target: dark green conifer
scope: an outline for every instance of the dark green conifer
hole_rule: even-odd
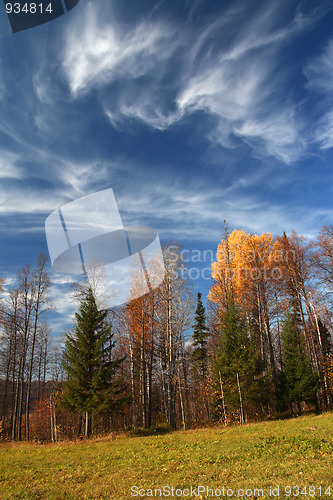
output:
[[[199,370],[200,375],[204,378],[206,373],[207,355],[207,344],[208,330],[206,324],[205,309],[201,300],[202,294],[198,291],[197,300],[197,306],[195,314],[194,322],[193,337],[193,356],[194,364]]]
[[[239,379],[245,411],[251,407],[255,407],[257,404],[266,403],[268,391],[267,390],[267,379],[262,375],[264,367],[260,354],[253,340],[249,335],[248,324],[241,314],[239,308],[232,298],[233,297],[229,297],[228,305],[222,317],[222,322],[221,333],[218,352],[213,363],[213,367],[216,384],[217,395],[218,394],[220,385],[219,377],[220,373],[223,382],[225,401],[229,411],[235,411],[239,406],[239,390],[237,384],[237,372]]]
[[[64,392],[63,403],[70,410],[84,413],[86,420],[86,435],[90,435],[90,418],[92,414],[107,413],[114,412],[122,408],[127,399],[123,395],[125,386],[121,378],[117,376],[118,368],[124,359],[112,359],[112,351],[114,344],[112,337],[111,327],[107,320],[107,311],[98,311],[92,291],[90,287],[80,305],[79,312],[75,314],[76,320],[76,327],[73,335],[66,335],[65,346],[63,357],[63,365],[68,377],[64,385]]]
[[[282,340],[283,377],[284,377],[286,403],[296,404],[299,412],[301,408],[300,403],[303,401],[315,402],[316,398],[316,394],[318,387],[318,376],[313,372],[310,358],[305,352],[304,342],[300,334],[294,315],[288,314],[287,313],[283,328]]]

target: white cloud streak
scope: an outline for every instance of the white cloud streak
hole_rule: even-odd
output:
[[[328,149],[333,147],[333,107],[332,110],[325,114],[320,120],[317,128],[315,134],[315,140],[320,144],[320,148],[324,150],[324,149]]]
[[[17,165],[20,158],[20,156],[14,153],[3,150],[0,150],[0,179],[22,179],[25,175],[24,170]]]
[[[135,79],[154,70],[157,63],[167,60],[176,47],[172,40],[170,30],[162,23],[151,23],[145,20],[127,33],[118,26],[104,23],[102,18],[105,13],[105,5],[98,8],[95,2],[89,2],[81,18],[75,20],[74,24],[67,33],[66,42],[68,48],[63,61],[63,68],[70,83],[70,87],[74,96],[86,92],[92,87],[102,85],[119,78]]]
[[[48,214],[59,207],[68,202],[101,189],[109,184],[111,180],[121,171],[125,173],[128,169],[128,163],[123,159],[119,158],[108,161],[98,159],[90,161],[84,160],[80,161],[58,155],[50,151],[30,145],[28,148],[21,144],[21,154],[4,151],[0,152],[0,180],[5,181],[0,184],[0,214],[4,215],[21,214]],[[29,167],[20,165],[28,161],[32,163]],[[37,183],[31,183],[31,177],[35,178]],[[39,187],[40,182],[47,185],[47,187]],[[17,230],[25,231],[29,228],[22,228]],[[19,144],[20,136],[15,138]]]
[[[328,149],[333,147],[333,99],[332,95],[333,79],[333,40],[331,39],[322,54],[308,63],[304,70],[305,75],[308,80],[308,88],[321,95],[322,105],[326,111],[322,113],[314,129],[314,141],[318,143],[321,149]]]
[[[79,18],[75,19],[68,29],[64,42],[65,50],[63,70],[74,98],[80,98],[95,88],[106,89],[101,95],[102,107],[114,128],[121,128],[128,119],[140,120],[150,127],[163,130],[180,121],[185,116],[197,111],[203,111],[217,118],[217,128],[208,133],[210,139],[219,142],[225,147],[235,147],[234,135],[248,143],[256,154],[272,156],[289,165],[302,155],[307,145],[302,135],[303,122],[298,118],[296,106],[287,99],[278,98],[279,89],[284,77],[276,78],[275,74],[279,61],[279,51],[292,38],[303,32],[314,22],[298,10],[290,23],[282,28],[275,29],[274,25],[279,14],[279,5],[271,1],[257,13],[243,27],[237,26],[239,14],[243,15],[246,8],[243,4],[224,13],[198,32],[189,26],[180,26],[155,20],[142,20],[134,26],[125,26],[111,20],[107,22],[104,6],[99,8],[90,2]],[[236,33],[230,41],[223,36],[223,32]],[[171,71],[172,62],[177,65]],[[170,96],[166,104],[166,92]],[[144,85],[139,82],[143,77]]]
[[[121,192],[117,197],[118,205],[125,225],[145,224],[150,225],[158,230],[163,240],[197,241],[215,242],[220,240],[223,230],[223,220],[226,219],[230,227],[244,228],[249,231],[259,233],[269,231],[275,234],[282,234],[285,229],[288,233],[293,229],[299,232],[315,232],[318,225],[317,219],[328,213],[323,210],[315,211],[312,206],[297,202],[296,206],[292,198],[288,203],[275,200],[273,188],[270,196],[257,195],[267,183],[268,172],[259,172],[253,173],[249,172],[241,178],[228,183],[226,178],[224,188],[222,179],[218,189],[201,182],[199,192],[196,181],[185,186],[180,183],[172,180],[160,182],[151,181],[148,189],[144,186],[136,186],[136,197]],[[287,189],[290,183],[297,182],[290,173],[288,168],[273,181],[275,189]]]

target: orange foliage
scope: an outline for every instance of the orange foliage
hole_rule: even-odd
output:
[[[30,430],[30,436],[34,439],[43,441],[46,440],[50,440],[51,436],[50,425],[50,413],[49,398],[44,398],[37,402],[35,406],[34,410],[30,416],[29,422]]]
[[[212,276],[215,282],[210,291],[208,296],[210,301],[223,305],[226,304],[228,294],[232,293],[235,300],[243,307],[248,310],[257,296],[259,290],[268,289],[271,284],[276,280],[282,278],[282,270],[278,267],[277,258],[278,244],[275,238],[270,234],[252,235],[243,231],[234,230],[230,235],[227,242],[223,240],[218,246],[217,257],[217,262],[212,263]]]
[[[40,441],[51,441],[51,418],[50,397],[44,397],[37,402],[32,413],[31,412],[29,420],[30,434],[31,438]],[[52,395],[52,412],[58,415],[59,413],[59,409],[57,404],[61,397],[61,392],[57,392]]]

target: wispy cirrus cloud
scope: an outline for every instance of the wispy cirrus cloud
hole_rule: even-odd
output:
[[[289,110],[286,109],[281,112],[273,113],[265,120],[255,120],[250,119],[246,120],[238,127],[236,126],[233,130],[235,134],[241,137],[253,147],[255,151],[254,155],[265,156],[265,152],[287,164],[289,164],[298,159],[306,149],[307,143],[306,139],[301,135],[301,123],[295,116],[293,109]]]
[[[0,179],[20,179],[24,177],[24,170],[18,166],[18,162],[21,157],[13,152],[4,150],[0,150]]]
[[[0,213],[4,215],[21,214],[47,214],[64,204],[72,200],[100,189],[104,185],[110,184],[110,176],[114,169],[119,169],[123,166],[121,162],[115,168],[114,164],[96,160],[91,162],[77,162],[50,154],[47,158],[50,171],[36,168],[35,175],[35,183],[29,181],[31,173],[28,169],[9,169],[3,176],[0,163],[0,178],[9,182],[0,184]],[[14,178],[14,183],[10,181]]]
[[[298,174],[294,174],[287,168],[273,175],[269,168],[252,171],[244,169],[242,177],[229,177],[227,172],[222,175],[218,186],[208,179],[200,178],[198,190],[198,179],[188,180],[187,184],[177,179],[159,179],[151,175],[149,186],[137,183],[135,178],[128,183],[127,190],[115,192],[121,214],[125,225],[145,224],[156,228],[163,240],[204,241],[210,244],[219,240],[223,231],[223,220],[226,219],[230,227],[243,228],[252,232],[261,233],[268,230],[276,234],[282,234],[284,230],[289,233],[292,229],[309,234],[315,234],[320,220],[333,214],[331,208],[314,209],[308,202],[301,199],[297,191],[300,182]],[[288,196],[282,201],[279,196],[280,191],[293,192],[293,196]],[[131,196],[135,185],[136,197]]]
[[[333,147],[333,98],[332,94],[333,80],[333,39],[331,39],[322,53],[317,57],[312,59],[304,68],[304,73],[308,80],[308,88],[320,96],[320,101],[318,107],[321,112],[314,128],[314,139],[319,145],[320,149],[328,149]]]
[[[28,188],[23,184],[6,186],[2,185],[0,188],[0,196],[1,200],[0,205],[0,213],[4,216],[19,214],[37,214],[44,213],[46,214],[59,206],[59,199],[62,198],[60,190],[58,192],[50,190],[43,190],[32,186]],[[23,228],[21,229],[25,230],[28,228]]]
[[[314,8],[306,15],[299,7],[286,25],[279,24],[281,6],[272,1],[250,13],[244,2],[223,12],[216,18],[211,18],[199,31],[192,23],[181,27],[175,22],[161,21],[156,14],[135,24],[121,24],[112,19],[112,3],[108,10],[109,16],[105,15],[105,9],[90,2],[79,18],[75,19],[66,33],[64,44],[66,48],[62,66],[73,97],[77,99],[95,89],[100,89],[99,96],[103,110],[115,128],[121,128],[129,120],[138,120],[155,129],[164,130],[197,111],[202,111],[216,118],[216,128],[207,132],[208,137],[226,147],[234,147],[238,140],[246,142],[253,150],[255,155],[272,156],[285,163],[290,164],[305,152],[307,145],[303,132],[303,123],[297,112],[298,103],[293,103],[292,98],[281,97],[281,89],[289,82],[288,71],[281,72],[281,50],[295,37],[303,33],[313,25],[323,13],[323,9]],[[247,23],[240,23],[238,19],[244,19],[248,13]]]
[[[321,149],[328,149],[333,147],[333,107],[332,110],[328,112],[319,120],[315,133],[315,139],[319,144]]]
[[[122,26],[112,22],[112,13],[107,6],[97,6],[95,2],[89,2],[80,17],[75,19],[66,36],[66,44],[67,48],[63,62],[63,69],[69,82],[71,91],[74,96],[87,92],[93,87],[104,85],[116,79],[135,79],[154,71],[156,65],[168,59],[177,47],[175,40],[176,32],[162,22],[153,23],[148,20],[144,20],[130,29],[126,26]],[[110,13],[110,18],[105,23],[106,10]]]
[[[313,89],[318,90],[324,93],[324,94],[329,93],[331,94],[333,78],[333,40],[331,39],[322,53],[318,57],[314,58],[305,66],[304,71],[305,74],[308,79],[308,86]]]

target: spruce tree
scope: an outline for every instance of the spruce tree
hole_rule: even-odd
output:
[[[198,291],[197,300],[197,307],[195,313],[193,332],[193,356],[194,364],[199,370],[200,375],[204,378],[206,373],[207,355],[207,343],[208,331],[206,325],[205,309],[201,300],[202,294]]]
[[[242,316],[239,307],[234,301],[232,297],[229,297],[228,305],[222,316],[221,333],[218,350],[215,354],[215,358],[213,364],[216,392],[218,396],[217,404],[220,399],[220,376],[223,383],[225,402],[228,410],[233,413],[238,411],[240,407],[240,396],[241,396],[245,412],[251,408],[263,403],[267,403],[267,381],[263,374],[264,365],[259,352],[253,340],[249,337],[248,325],[246,321]],[[238,386],[237,379],[239,380],[240,390]]]
[[[285,390],[285,401],[291,405],[295,404],[300,412],[301,408],[300,402],[316,402],[316,394],[318,387],[318,376],[313,373],[311,361],[309,356],[305,352],[304,342],[300,334],[298,325],[294,315],[287,314],[284,322],[282,336],[282,346],[283,374]]]
[[[112,359],[112,350],[114,345],[112,332],[107,320],[107,311],[98,311],[91,288],[89,288],[81,302],[79,310],[75,315],[76,319],[76,327],[73,335],[66,334],[65,346],[63,356],[63,365],[68,377],[64,385],[64,392],[63,403],[70,410],[85,413],[85,434],[87,438],[90,433],[91,414],[114,412],[122,408],[127,399],[123,394],[125,386],[121,378],[114,378],[123,359]]]

